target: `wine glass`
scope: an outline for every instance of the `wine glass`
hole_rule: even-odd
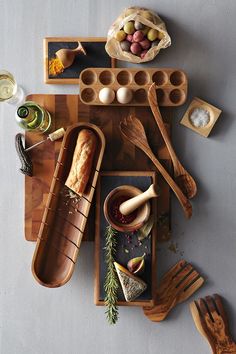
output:
[[[16,105],[18,105],[24,101],[24,93],[23,89],[19,86],[11,73],[5,70],[0,70],[0,102],[5,102],[9,104]]]

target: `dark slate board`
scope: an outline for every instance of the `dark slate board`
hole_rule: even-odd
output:
[[[153,183],[151,176],[101,176],[100,184],[101,184],[100,229],[100,248],[99,252],[100,258],[99,262],[100,264],[100,291],[99,300],[103,302],[105,295],[104,288],[104,284],[106,272],[105,253],[104,246],[105,248],[105,232],[108,225],[103,212],[103,205],[106,197],[112,189],[124,184],[132,185],[144,191]],[[147,290],[135,300],[152,300],[152,266],[151,268],[152,247],[151,238],[147,238],[143,241],[141,246],[138,246],[138,242],[136,233],[132,235],[131,243],[128,242],[126,234],[118,232],[117,235],[117,252],[115,258],[116,261],[125,267],[130,258],[141,256],[146,252],[145,261],[145,272],[140,276],[147,284]],[[118,295],[118,301],[125,301],[121,288]],[[125,253],[124,249],[129,250],[129,253]]]
[[[89,67],[111,67],[111,59],[108,55],[105,50],[105,42],[81,42],[87,53],[87,55],[80,54],[76,56],[74,61],[72,65],[60,74],[56,76],[52,76],[48,75],[49,79],[77,79],[79,76],[81,71]],[[55,54],[58,50],[63,48],[74,49],[78,46],[78,42],[48,42],[48,59],[55,57]]]

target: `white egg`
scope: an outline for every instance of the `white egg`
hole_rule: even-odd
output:
[[[115,92],[110,88],[104,88],[99,91],[99,100],[104,104],[108,104],[112,103],[115,97]]]
[[[120,87],[122,88],[119,88],[116,94],[117,98],[117,101],[122,104],[126,104],[130,102],[132,100],[133,96],[133,94],[131,89],[124,87]]]

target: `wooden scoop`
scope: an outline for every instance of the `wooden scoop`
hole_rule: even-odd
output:
[[[204,279],[200,275],[193,267],[192,265],[184,260],[181,260],[166,273],[161,280],[156,296],[155,303],[153,307],[145,307],[143,308],[145,316],[150,320],[155,322],[159,322],[165,319],[173,307],[189,298],[192,294],[202,286]]]
[[[76,55],[80,53],[82,53],[85,55],[86,55],[86,51],[85,50],[80,42],[78,42],[78,44],[77,48],[73,49],[62,49],[58,50],[55,54],[57,58],[61,61],[65,69],[72,65]]]
[[[160,131],[168,150],[172,160],[174,172],[174,176],[177,182],[185,194],[189,199],[194,197],[197,192],[197,187],[195,182],[193,178],[184,168],[180,162],[174,150],[172,145],[160,112],[157,100],[156,91],[156,85],[154,82],[150,87],[148,91],[148,100],[153,114]]]
[[[212,354],[228,354],[232,353],[236,354],[236,344],[233,340],[230,334],[229,329],[227,317],[225,312],[223,306],[221,298],[217,293],[212,296],[206,296],[205,298],[201,298],[195,301],[190,304],[190,310],[194,321],[197,328],[201,335],[206,338],[212,350]]]
[[[192,208],[191,204],[182,191],[173,179],[155,156],[152,151],[149,145],[144,128],[140,120],[135,117],[131,115],[120,122],[120,130],[124,137],[140,149],[149,157],[168,184],[175,194],[179,201],[182,207],[187,218],[190,218],[192,215]]]
[[[154,184],[152,184],[146,191],[124,202],[120,205],[119,211],[124,215],[128,215],[130,214],[139,207],[150,199],[158,196],[157,192],[156,192]]]

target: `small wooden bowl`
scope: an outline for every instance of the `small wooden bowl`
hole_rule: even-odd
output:
[[[147,202],[137,209],[137,215],[135,219],[131,223],[127,224],[120,223],[112,216],[111,211],[111,206],[116,198],[123,196],[131,198],[139,194],[144,193],[139,189],[130,185],[122,185],[112,190],[107,196],[104,203],[104,214],[107,221],[112,227],[118,231],[123,232],[131,232],[140,229],[148,219],[150,214],[150,204],[151,203]]]

